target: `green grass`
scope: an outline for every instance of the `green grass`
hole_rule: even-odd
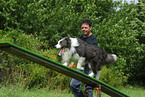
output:
[[[49,90],[45,88],[45,89],[29,90],[24,90],[23,88],[19,88],[12,86],[8,86],[10,87],[1,87],[0,90],[0,97],[74,97],[72,93],[68,93],[67,91],[53,90]],[[119,90],[126,94],[130,96],[131,97],[144,97],[145,93],[145,89],[143,88],[137,87],[133,88],[135,87],[131,87],[127,88],[123,88]],[[105,97],[111,97],[102,92],[102,95],[100,96]],[[97,94],[95,90],[94,93],[94,97],[97,97]]]
[[[130,96],[131,97],[145,97],[145,88],[135,87],[130,87],[128,88],[122,88],[121,91],[126,94]]]

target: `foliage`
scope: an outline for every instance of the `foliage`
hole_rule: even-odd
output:
[[[2,28],[0,29],[6,30],[11,28],[15,29],[18,28],[22,30],[27,34],[32,34],[39,38],[42,41],[46,43],[50,47],[54,46],[54,43],[56,43],[57,39],[61,39],[60,38],[65,36],[68,34],[72,36],[78,36],[80,33],[79,29],[80,27],[80,23],[81,19],[85,18],[89,18],[98,23],[104,18],[108,16],[108,14],[113,13],[113,6],[112,0],[103,1],[101,0],[96,1],[92,0],[88,0],[85,2],[82,0],[73,0],[69,1],[63,0],[30,0],[32,1],[26,0],[10,0],[4,1],[6,0],[1,0],[0,2],[2,7],[0,7],[1,13],[0,11],[2,22],[1,21]]]
[[[124,3],[125,4],[120,4],[120,2],[112,2],[112,0],[85,0],[87,1],[79,0],[22,0],[0,0],[0,42],[4,41],[8,41],[13,43],[24,48],[49,58],[55,61],[60,62],[56,55],[58,51],[54,49],[54,46],[59,39],[68,35],[72,37],[79,37],[81,33],[80,28],[80,21],[85,18],[91,19],[93,23],[93,28],[92,32],[97,38],[99,42],[99,47],[103,48],[107,52],[117,54],[118,58],[117,62],[109,66],[104,67],[101,72],[101,78],[99,79],[105,82],[116,87],[121,86],[128,81],[128,83],[135,81],[144,83],[145,82],[144,78],[145,74],[144,75],[145,67],[144,69],[145,55],[144,57],[145,51],[145,16],[144,14],[145,10],[144,3],[140,1],[137,5]],[[70,78],[63,75],[52,70],[43,67],[39,65],[17,57],[11,55],[0,50],[0,78],[1,82],[10,83],[20,83],[26,86],[25,88],[37,88],[46,87],[50,89],[61,88],[62,90],[69,86]],[[116,11],[115,7],[119,6],[120,10]],[[50,88],[50,84],[55,84]]]
[[[100,80],[112,86],[119,88],[125,85],[123,84],[126,83],[127,83],[128,76],[126,74],[125,75],[123,70],[126,68],[124,68],[124,64],[126,63],[124,58],[121,58],[121,56],[119,56],[117,62],[108,68],[107,66],[104,66],[101,71],[101,73]]]
[[[123,74],[124,75],[129,77],[129,82],[133,81],[142,80],[143,83],[144,78],[140,78],[144,76],[144,61],[145,57],[144,56],[145,52],[144,38],[145,40],[144,21],[142,18],[144,18],[144,15],[142,15],[144,10],[144,6],[141,3],[136,6],[137,5],[131,4],[126,6],[122,6],[120,10],[115,14],[105,19],[102,22],[98,27],[98,29],[95,29],[95,33],[98,38],[99,44],[100,42],[100,47],[102,47],[108,52],[117,54],[118,58],[118,60],[123,60],[118,64],[117,62],[117,68],[120,69],[119,65],[121,65],[121,71]],[[136,75],[140,75],[140,77],[138,76]],[[141,72],[142,70],[142,73],[138,73]],[[115,69],[113,68],[112,68],[113,70]]]
[[[0,75],[0,79],[3,85],[5,84],[7,85],[11,83],[16,84],[20,84],[24,86],[25,86],[26,89],[33,88],[35,87],[36,88],[48,87],[50,89],[54,89],[58,86],[59,89],[65,89],[64,87],[68,87],[69,83],[66,82],[71,79],[67,77],[54,71],[39,65],[35,63],[33,63],[15,56],[12,56],[12,55],[2,51],[0,51],[1,52],[0,55],[1,60],[0,63],[0,70],[1,74]],[[58,61],[56,54],[59,51],[50,49],[48,50],[40,50],[42,43],[44,46],[43,42],[41,42],[36,38],[32,36],[34,35],[27,35],[21,31],[17,30],[9,30],[8,32],[2,31],[1,30],[0,38],[1,36],[0,42],[4,41],[8,41],[24,48],[32,51],[46,57],[55,60],[53,61]],[[54,84],[55,85],[51,87],[52,84]],[[62,86],[64,86],[63,87],[59,87]]]

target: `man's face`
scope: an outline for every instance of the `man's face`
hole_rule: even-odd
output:
[[[83,35],[86,37],[90,35],[92,27],[88,27],[90,26],[87,24],[82,24],[81,27]]]

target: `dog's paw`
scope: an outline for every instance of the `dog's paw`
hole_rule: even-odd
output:
[[[68,64],[66,62],[62,65],[67,66]]]
[[[92,71],[89,75],[89,76],[94,77],[94,73]]]
[[[84,70],[84,67],[80,66],[82,65],[77,65],[77,69],[82,70]]]
[[[77,69],[82,70],[84,70],[84,67],[77,67]]]

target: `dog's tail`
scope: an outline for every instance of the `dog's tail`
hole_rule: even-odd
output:
[[[118,57],[114,54],[107,54],[107,57],[105,61],[105,64],[112,64],[112,63],[116,62],[117,58]]]

